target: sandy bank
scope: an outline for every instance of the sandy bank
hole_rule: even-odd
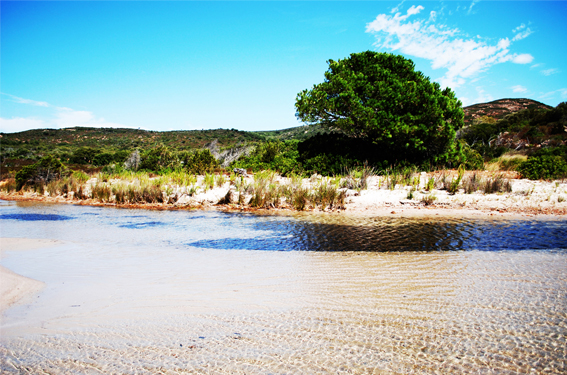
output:
[[[467,194],[462,187],[454,194],[449,194],[446,190],[437,188],[426,192],[427,181],[432,178],[439,182],[445,176],[438,172],[417,174],[419,181],[418,188],[410,194],[411,186],[396,185],[393,189],[387,188],[385,176],[375,176],[368,178],[368,188],[361,191],[342,189],[345,193],[344,207],[323,209],[308,204],[305,211],[310,211],[365,216],[403,215],[408,216],[430,216],[434,215],[472,217],[485,216],[567,216],[567,181],[533,181],[517,178],[516,172],[476,172],[486,179],[501,175],[508,179],[512,188],[511,192],[485,194],[481,190]],[[171,185],[164,188],[174,192],[168,196],[164,193],[167,203],[152,203],[118,204],[112,201],[112,196],[108,201],[102,202],[96,199],[75,199],[66,195],[53,197],[46,193],[42,195],[32,192],[0,193],[0,199],[23,201],[34,201],[128,208],[137,208],[163,210],[187,209],[260,212],[292,212],[296,211],[284,199],[278,207],[266,208],[255,208],[247,204],[219,204],[225,197],[229,191],[233,191],[233,200],[236,196],[235,186],[226,181],[222,186],[209,189],[198,188],[203,179],[200,175],[195,194],[188,194],[185,187]],[[304,179],[302,185],[310,189],[315,189],[321,183],[328,180],[320,177]],[[273,182],[282,186],[290,183],[289,179],[277,176]],[[99,183],[95,177],[86,184],[87,189]],[[445,171],[449,180],[455,178],[457,171]],[[254,177],[250,176],[244,179],[244,184],[253,185]],[[242,201],[249,202],[252,196],[248,194]],[[466,172],[464,178],[470,177],[473,172]],[[433,197],[432,201],[426,203],[428,197]],[[119,183],[115,181],[107,184]]]
[[[38,292],[44,287],[44,283],[36,280],[31,279],[15,273],[7,268],[0,266],[0,313],[15,303],[24,301]],[[12,238],[0,238],[0,252],[2,259],[8,251],[23,251],[47,247],[57,245],[60,241],[40,239]]]

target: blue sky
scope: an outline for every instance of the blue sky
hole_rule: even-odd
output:
[[[244,130],[276,130],[301,125],[295,117],[294,103],[297,92],[323,81],[327,60],[345,58],[351,53],[371,50],[401,54],[415,61],[416,67],[432,79],[452,88],[465,105],[504,98],[527,97],[554,106],[567,99],[567,24],[564,20],[567,9],[566,1],[394,2],[161,2],[15,2],[1,1],[0,132],[14,132],[37,128],[61,128],[74,126],[125,127],[153,130],[179,130],[233,128]]]

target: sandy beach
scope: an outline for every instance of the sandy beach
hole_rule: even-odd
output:
[[[31,279],[15,273],[0,265],[0,313],[16,303],[25,303],[26,300],[36,294],[44,287],[44,283],[36,280]],[[23,251],[53,246],[61,242],[54,240],[18,238],[0,238],[0,250],[1,258],[4,258],[6,251]]]

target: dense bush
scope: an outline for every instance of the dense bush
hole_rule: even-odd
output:
[[[46,184],[51,181],[60,178],[65,171],[65,166],[57,159],[51,156],[46,156],[36,163],[31,165],[26,166],[16,173],[15,179],[16,181],[16,189],[19,190],[26,185]]]
[[[95,149],[90,147],[81,147],[73,152],[69,160],[71,163],[78,164],[93,164],[93,159],[100,152]]]
[[[523,178],[527,178],[533,180],[543,179],[547,180],[558,179],[567,177],[567,162],[560,156],[543,155],[543,156],[530,157],[528,160],[521,164],[517,169]]]
[[[479,152],[465,145],[462,151],[464,156],[462,165],[468,170],[484,170],[484,159]]]
[[[146,170],[151,171],[158,172],[163,169],[175,167],[177,159],[173,152],[166,146],[161,145],[146,151],[142,153],[141,158],[140,168]]]
[[[272,170],[277,172],[284,176],[294,173],[302,173],[303,170],[299,158],[298,146],[299,142],[295,140],[289,140],[287,141],[269,141],[258,145],[252,153],[248,156],[242,157],[231,165],[232,167],[250,169],[256,172],[263,170]]]
[[[215,169],[219,167],[219,163],[208,149],[201,150],[197,150],[192,153],[187,153],[183,154],[182,159],[184,165],[187,170],[191,173],[195,174],[199,174],[212,173]]]
[[[104,166],[109,164],[113,162],[114,160],[114,155],[111,153],[104,152],[106,153],[100,153],[94,156],[92,164],[96,166]]]

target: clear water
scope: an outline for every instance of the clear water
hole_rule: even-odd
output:
[[[64,241],[60,246],[4,254],[1,264],[22,275],[45,282],[46,286],[29,304],[14,306],[3,314],[0,329],[0,367],[3,373],[37,372],[72,373],[374,373],[567,373],[567,220],[506,220],[367,218],[309,214],[278,216],[177,211],[167,212],[29,203],[0,202],[0,235],[4,237],[49,238]]]

